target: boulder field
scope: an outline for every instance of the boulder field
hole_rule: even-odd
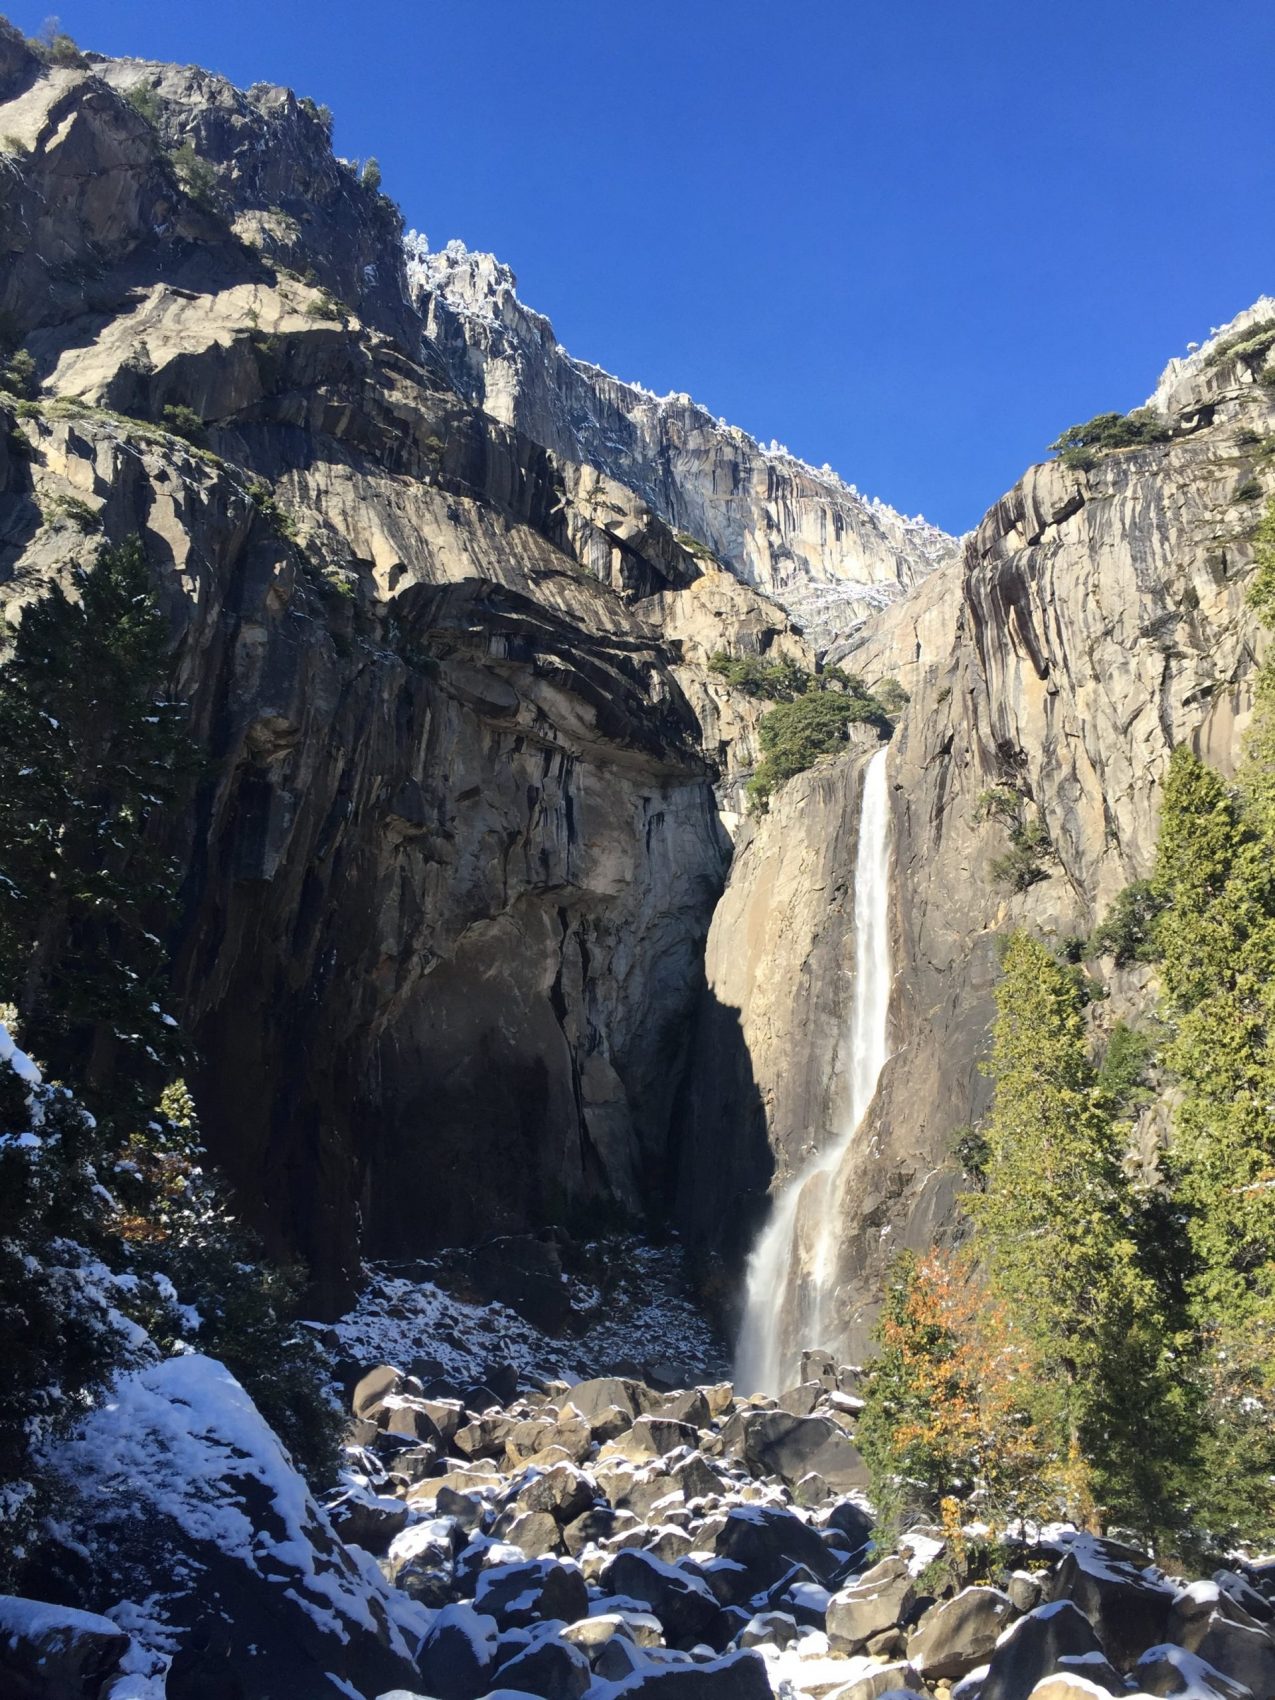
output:
[[[367,1700],[470,1700],[521,1695],[547,1700],[607,1700],[622,1693],[662,1700],[874,1700],[901,1693],[941,1700],[1088,1700],[1131,1695],[1267,1700],[1275,1693],[1275,1563],[1241,1563],[1196,1581],[1165,1574],[1145,1552],[1068,1528],[998,1543],[917,1526],[891,1546],[877,1539],[855,1436],[858,1372],[822,1353],[804,1354],[801,1383],[776,1399],[739,1396],[728,1381],[666,1393],[624,1376],[532,1383],[497,1368],[472,1387],[376,1364],[351,1377],[342,1486],[317,1506],[229,1376],[205,1359],[158,1367],[81,1441],[81,1515],[117,1530],[112,1555],[128,1550],[120,1492],[101,1460],[109,1438],[131,1469],[134,1505],[164,1512],[174,1573],[203,1566],[205,1614],[157,1629],[155,1600],[111,1605],[107,1617],[71,1604],[0,1600],[0,1692],[27,1700],[193,1700],[207,1696],[297,1700],[336,1694]],[[164,1449],[178,1429],[174,1409],[205,1434],[202,1470],[183,1475],[184,1509],[156,1482]],[[235,1539],[213,1560],[211,1548],[233,1507]],[[234,1628],[216,1620],[217,1597],[235,1600]]]

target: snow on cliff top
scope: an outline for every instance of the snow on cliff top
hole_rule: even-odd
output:
[[[494,325],[502,322],[493,304],[503,293],[552,338],[565,359],[576,368],[632,393],[636,403],[660,410],[691,409],[762,457],[784,463],[797,473],[828,486],[838,497],[849,498],[869,511],[885,529],[895,528],[926,535],[937,550],[956,541],[920,514],[907,516],[876,497],[868,497],[826,463],[817,468],[774,439],[765,444],[695,401],[688,393],[671,391],[662,396],[636,381],[619,379],[595,363],[571,355],[554,336],[550,320],[518,299],[515,273],[491,253],[469,249],[461,240],[453,239],[440,251],[431,251],[426,235],[413,229],[404,238],[409,286],[444,293],[453,312]],[[456,286],[462,274],[466,284]]]

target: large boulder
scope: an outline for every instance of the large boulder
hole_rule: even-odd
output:
[[[558,1618],[570,1623],[587,1614],[588,1592],[583,1576],[574,1566],[549,1560],[538,1560],[522,1564],[498,1565],[483,1571],[478,1580],[474,1600],[476,1610],[494,1617],[502,1628],[525,1627],[540,1619]]]
[[[122,1674],[122,1663],[134,1645],[128,1635],[109,1619],[95,1614],[13,1596],[0,1596],[0,1693],[8,1700],[78,1700],[103,1694],[114,1678]]]
[[[694,1449],[699,1440],[699,1432],[693,1425],[663,1414],[642,1414],[635,1419],[630,1429],[608,1445],[621,1455],[632,1458],[663,1457],[682,1448]]]
[[[868,1486],[868,1471],[858,1450],[835,1422],[822,1415],[799,1416],[780,1410],[767,1411],[743,1410],[728,1420],[721,1432],[722,1445],[728,1453],[741,1457],[755,1475],[775,1475],[791,1487],[810,1472],[819,1474],[832,1492],[845,1493]]]
[[[804,1565],[818,1582],[829,1581],[836,1566],[833,1555],[816,1530],[793,1513],[777,1506],[744,1506],[731,1509],[715,1541],[715,1554],[744,1566],[749,1582],[749,1596],[771,1587],[795,1565]]]
[[[438,1700],[475,1700],[489,1690],[497,1654],[497,1624],[491,1616],[477,1612],[469,1604],[455,1603],[445,1607],[439,1612],[423,1642],[418,1655],[420,1678],[425,1691]]]
[[[1120,1672],[1127,1671],[1149,1647],[1167,1639],[1166,1629],[1175,1594],[1156,1574],[1147,1574],[1146,1568],[1107,1549],[1105,1543],[1083,1536],[1073,1542],[1055,1573],[1053,1599],[1070,1600],[1082,1611],[1094,1629],[1106,1655]]]
[[[549,1514],[560,1524],[569,1524],[594,1505],[596,1494],[594,1484],[580,1471],[568,1463],[559,1463],[535,1475],[518,1492],[512,1504],[521,1512],[543,1512]]]
[[[1175,1601],[1169,1617],[1166,1639],[1186,1649],[1227,1677],[1242,1684],[1262,1700],[1275,1696],[1275,1644],[1266,1628],[1252,1619],[1240,1606],[1211,1584],[1196,1584]]]
[[[427,1612],[385,1581],[370,1554],[345,1546],[248,1395],[224,1366],[197,1353],[171,1358],[119,1378],[109,1399],[88,1413],[74,1433],[51,1448],[49,1460],[66,1486],[58,1526],[75,1557],[74,1595],[82,1605],[105,1610],[123,1598],[145,1599],[154,1592],[157,1577],[180,1575],[182,1587],[165,1596],[166,1624],[156,1649],[189,1651],[218,1668],[218,1680],[281,1700],[332,1700],[351,1689],[373,1693],[417,1683],[413,1653],[429,1623]],[[235,1632],[215,1654],[204,1645],[209,1622],[233,1623]],[[134,1634],[146,1646],[144,1623]]]
[[[614,1377],[605,1377],[574,1384],[562,1396],[561,1403],[563,1407],[570,1405],[586,1419],[598,1418],[611,1407],[617,1407],[633,1418],[658,1408],[662,1401],[661,1395],[639,1381]]]
[[[1250,1690],[1241,1683],[1219,1671],[1194,1654],[1174,1645],[1165,1644],[1147,1649],[1130,1674],[1138,1693],[1160,1697],[1165,1700],[1254,1700]]]
[[[989,1660],[999,1637],[1016,1613],[1006,1593],[991,1587],[968,1587],[949,1600],[937,1604],[925,1612],[908,1644],[908,1658],[927,1681],[956,1680]]]
[[[916,1587],[905,1560],[895,1555],[884,1560],[831,1597],[827,1606],[826,1629],[830,1644],[836,1650],[856,1654],[873,1637],[901,1623],[916,1600]]]
[[[623,1681],[624,1700],[771,1700],[772,1693],[765,1663],[757,1653],[745,1649],[712,1661],[667,1663],[645,1666]],[[600,1682],[590,1693],[590,1700],[603,1700],[613,1690]]]
[[[697,1429],[708,1429],[712,1416],[706,1392],[702,1388],[694,1387],[676,1392],[666,1397],[659,1408],[658,1414],[688,1424]]]
[[[379,1406],[387,1395],[397,1392],[403,1380],[403,1373],[393,1366],[379,1365],[368,1371],[356,1382],[351,1398],[351,1410],[354,1418],[367,1418],[374,1408]]]
[[[493,1681],[497,1687],[539,1696],[544,1700],[581,1700],[593,1679],[590,1661],[584,1650],[564,1639],[553,1637],[539,1640],[498,1666]]]
[[[630,1598],[647,1607],[662,1623],[668,1643],[674,1647],[689,1648],[701,1643],[721,1652],[730,1640],[730,1622],[707,1583],[701,1578],[642,1551],[628,1550],[620,1552],[601,1575],[602,1586],[612,1595]]]
[[[1017,1621],[1006,1633],[992,1653],[980,1690],[980,1700],[1026,1700],[1041,1679],[1059,1674],[1078,1675],[1114,1696],[1125,1692],[1125,1684],[1106,1659],[1091,1624],[1071,1601],[1057,1601],[1040,1607]]]
[[[827,1700],[879,1700],[883,1695],[906,1696],[922,1696],[925,1692],[921,1678],[917,1671],[909,1662],[899,1661],[875,1665],[866,1669],[846,1683],[832,1691]]]

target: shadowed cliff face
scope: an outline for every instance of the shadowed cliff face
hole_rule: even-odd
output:
[[[833,653],[870,682],[894,674],[911,693],[889,753],[896,877],[892,1049],[874,1106],[838,1175],[838,1207],[844,1226],[838,1293],[840,1342],[852,1357],[864,1351],[886,1264],[901,1244],[920,1249],[952,1232],[962,1179],[951,1153],[954,1134],[986,1109],[989,1084],[982,1076],[1002,936],[1024,925],[1053,940],[1088,934],[1123,886],[1151,870],[1161,781],[1173,746],[1188,741],[1208,760],[1233,772],[1247,720],[1257,632],[1243,601],[1262,502],[1247,481],[1272,489],[1271,463],[1257,448],[1275,426],[1275,399],[1243,364],[1204,365],[1207,350],[1173,378],[1171,443],[1111,454],[1083,473],[1052,464],[1035,468],[985,516],[958,565],[941,570]],[[833,1058],[845,1024],[846,883],[853,867],[854,762],[846,759],[789,783],[737,856],[708,941],[707,997],[737,1007],[750,1078],[766,1106],[776,1188],[837,1131],[835,1069],[821,1079],[804,1064],[810,1053]],[[1013,787],[1044,823],[1053,847],[1038,882],[1015,895],[994,877],[991,863],[1007,849],[1006,829],[978,806],[991,786]],[[704,1168],[682,1201],[689,1220],[713,1222],[712,1172]],[[712,1060],[697,1056],[689,1101],[721,1092]],[[727,940],[750,940],[747,978]],[[1114,1007],[1130,988],[1105,964]]]
[[[1,127],[29,148],[3,166],[13,260],[1,284],[7,333],[34,353],[43,392],[33,406],[3,408],[0,429],[0,592],[10,615],[110,539],[142,535],[172,628],[176,679],[209,762],[173,839],[187,869],[174,998],[197,1049],[196,1087],[209,1142],[275,1249],[303,1252],[334,1300],[355,1271],[357,1252],[408,1253],[552,1220],[662,1210],[668,1189],[670,1124],[709,923],[731,850],[722,822],[752,761],[761,706],[708,672],[708,656],[725,647],[811,658],[781,612],[682,543],[636,494],[477,412],[454,388],[402,289],[397,216],[328,153],[320,121],[281,89],[241,93],[202,73],[122,61],[45,71],[12,34],[0,36]],[[190,137],[214,175],[192,194],[173,158]],[[196,447],[172,433],[169,408],[204,421]],[[154,124],[122,96],[141,85]],[[72,282],[49,288],[50,253]]]

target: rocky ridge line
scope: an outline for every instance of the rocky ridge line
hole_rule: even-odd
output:
[[[773,442],[768,448],[680,393],[661,397],[573,357],[556,341],[550,321],[518,300],[514,273],[491,254],[471,252],[457,241],[435,254],[415,232],[407,238],[408,276],[432,338],[459,389],[484,411],[569,460],[591,465],[634,491],[671,526],[697,539],[746,582],[768,593],[795,617],[816,647],[824,648],[958,554],[959,542],[919,517],[909,518],[846,483],[827,466],[816,470]]]

